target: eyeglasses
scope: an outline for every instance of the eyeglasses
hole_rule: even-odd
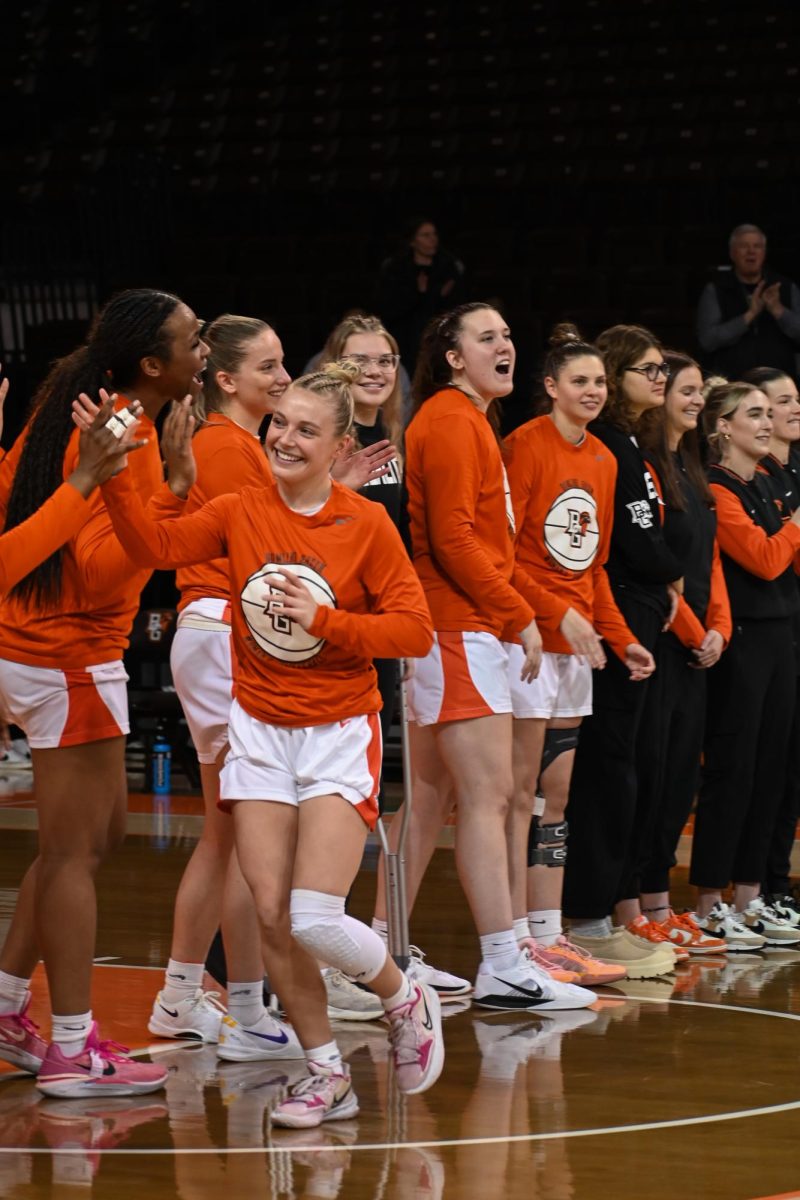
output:
[[[381,370],[388,371],[393,371],[397,369],[400,361],[400,356],[396,354],[386,354],[378,356],[372,356],[361,354],[350,354],[346,356],[346,360],[352,362],[362,370],[366,369],[371,364],[376,364]]]
[[[662,361],[661,363],[649,363],[640,367],[629,367],[624,369],[627,371],[643,374],[649,382],[655,382],[660,374],[666,379],[670,377],[671,370],[668,364]]]

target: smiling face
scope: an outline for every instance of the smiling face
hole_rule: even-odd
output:
[[[152,383],[156,383],[164,398],[181,399],[188,394],[197,397],[203,389],[202,376],[210,349],[200,336],[200,323],[194,313],[185,304],[179,303],[163,325],[170,347],[169,356],[164,358],[150,357],[142,360],[142,371]]]
[[[671,382],[671,386],[666,393],[664,418],[666,425],[667,439],[671,447],[676,448],[685,433],[697,429],[700,415],[705,407],[705,402],[702,391],[703,383],[701,371],[693,365],[679,371]]]
[[[663,353],[658,347],[651,346],[638,356],[623,373],[622,386],[625,401],[634,419],[649,409],[661,406],[664,402],[666,376],[662,373],[658,373],[654,381],[650,381],[643,372],[646,367],[654,368],[663,362]]]
[[[322,483],[328,478],[333,461],[342,453],[347,443],[347,437],[336,433],[333,403],[323,397],[296,386],[290,386],[277,401],[266,437],[266,445],[269,461],[276,479],[294,488],[309,488]]]
[[[237,368],[233,372],[216,371],[216,379],[219,387],[229,399],[238,403],[250,414],[259,418],[272,411],[290,384],[290,377],[284,367],[284,357],[281,342],[273,329],[265,329],[247,342],[243,356]]]
[[[717,421],[717,430],[721,436],[722,460],[725,464],[732,456],[740,456],[755,463],[768,453],[772,429],[771,408],[766,394],[758,390],[754,390],[742,398],[735,412],[727,417],[720,417]]]
[[[447,352],[446,357],[452,371],[452,383],[474,394],[487,404],[492,400],[508,395],[513,390],[513,372],[515,361],[515,352],[508,326],[502,316],[491,307],[466,313],[462,319],[456,348]]]
[[[559,372],[557,379],[547,376],[544,381],[546,391],[553,401],[553,418],[559,426],[561,417],[568,425],[584,427],[599,415],[607,399],[607,386],[604,366],[601,357],[594,355],[580,355],[567,361]]]
[[[396,383],[398,368],[389,361],[394,357],[393,348],[381,333],[350,333],[345,342],[341,357],[355,360],[361,367],[361,374],[358,381],[351,386],[355,407],[356,419],[363,424],[374,424],[378,410],[384,405],[391,395]]]
[[[764,384],[763,389],[770,403],[773,427],[773,440],[783,443],[793,443],[800,439],[800,401],[797,388],[793,380],[787,377],[783,377]]]

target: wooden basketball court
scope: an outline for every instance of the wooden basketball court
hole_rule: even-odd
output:
[[[335,1027],[362,1107],[358,1118],[308,1131],[271,1130],[267,1115],[298,1075],[297,1063],[218,1064],[214,1047],[151,1041],[145,1025],[168,953],[173,895],[197,832],[200,807],[196,798],[132,796],[129,839],[99,879],[100,912],[94,1005],[104,1035],[170,1064],[166,1091],[138,1098],[94,1102],[41,1100],[29,1077],[0,1067],[0,1197],[16,1200],[84,1197],[287,1200],[315,1197],[346,1200],[641,1200],[786,1200],[800,1196],[800,953],[791,951],[706,958],[680,966],[674,976],[601,989],[593,1009],[573,1013],[506,1015],[451,1004],[445,1026],[447,1059],[442,1079],[428,1094],[403,1099],[393,1086],[382,1023],[342,1023]],[[449,847],[438,850],[412,922],[412,935],[435,963],[471,977],[477,966],[476,943]],[[28,794],[10,785],[0,801],[0,935],[13,911],[16,885],[35,851],[35,817]],[[375,883],[375,849],[370,847],[352,901],[355,914],[369,919]],[[49,1008],[42,973],[35,980],[34,1018],[46,1024]],[[690,902],[684,872],[678,871],[678,901]]]

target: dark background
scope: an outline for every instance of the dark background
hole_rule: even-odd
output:
[[[372,307],[380,262],[397,247],[411,214],[433,218],[445,247],[465,262],[468,294],[498,300],[512,325],[521,365],[505,418],[510,425],[528,416],[532,374],[550,323],[568,315],[590,336],[616,319],[643,322],[668,345],[694,349],[693,309],[699,288],[726,258],[729,229],[746,220],[766,229],[773,266],[800,279],[800,233],[797,223],[800,92],[797,53],[800,6],[791,2],[620,0],[495,0],[491,3],[329,3],[243,4],[40,0],[3,13],[4,68],[0,80],[4,135],[0,164],[0,353],[14,384],[4,444],[15,435],[33,389],[51,359],[81,341],[90,312],[120,287],[155,286],[175,290],[204,318],[229,310],[270,318],[284,342],[289,370],[297,373],[347,307]]]

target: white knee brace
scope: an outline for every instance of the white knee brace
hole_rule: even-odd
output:
[[[387,951],[382,939],[366,925],[345,914],[345,898],[303,889],[292,889],[290,905],[292,935],[307,951],[318,959],[340,970],[354,980],[367,983],[376,977],[386,961]]]

